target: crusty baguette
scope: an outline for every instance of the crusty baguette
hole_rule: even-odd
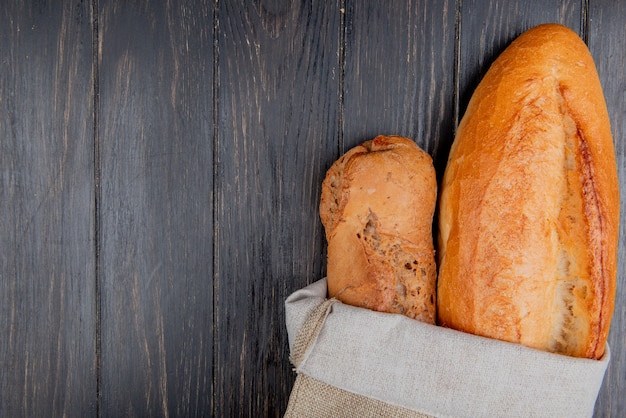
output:
[[[582,40],[571,30],[557,24],[546,24],[534,28],[521,35],[497,58],[476,89],[459,126],[448,161],[441,188],[439,222],[438,322],[442,325],[472,333],[577,357],[599,358],[603,355],[614,304],[619,213],[619,194],[615,157],[607,110],[593,59]]]
[[[322,186],[320,217],[325,228],[328,245],[327,279],[329,295],[349,304],[383,312],[399,313],[428,323],[435,323],[435,309],[436,266],[433,243],[432,226],[437,190],[436,178],[431,157],[409,139],[396,136],[379,136],[350,150],[334,163],[328,171]]]

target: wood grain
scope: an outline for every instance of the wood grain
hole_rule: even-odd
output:
[[[0,366],[0,416],[89,416],[95,413],[96,390],[94,237],[93,106],[91,34],[91,12],[88,4],[5,1],[0,14]]]
[[[615,148],[622,201],[626,195],[626,54],[623,43],[626,38],[626,6],[625,2],[599,1],[589,2],[588,44],[597,66],[610,116]],[[623,416],[626,409],[626,348],[626,281],[626,261],[623,256],[626,252],[626,207],[622,202],[620,217],[621,222],[620,235],[620,243],[618,251],[618,282],[614,312],[608,342],[611,352],[611,360],[596,405],[595,417],[616,417]]]
[[[431,2],[424,1],[412,2],[397,1],[385,2],[370,2],[348,1],[346,6],[346,20],[344,102],[343,123],[344,151],[379,134],[397,134],[411,138],[436,159],[439,150],[444,150],[442,161],[445,167],[447,152],[453,138],[455,29],[456,13],[454,1]]]
[[[211,411],[213,306],[213,227],[212,223],[213,161],[213,4],[208,1],[188,2],[100,1],[99,20],[99,121],[98,137],[101,159],[100,267],[101,299],[101,414],[107,416],[205,416]]]
[[[218,87],[219,119],[218,124],[216,209],[217,253],[216,263],[215,416],[282,416],[295,375],[289,362],[283,300],[292,292],[310,282],[321,278],[322,240],[318,210],[320,187],[324,172],[323,161],[328,151],[336,152],[338,138],[339,56],[339,41],[341,14],[338,1],[327,2],[247,1],[242,4],[221,1],[218,6],[219,36]]]

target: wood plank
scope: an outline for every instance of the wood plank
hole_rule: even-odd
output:
[[[188,2],[112,1],[99,1],[99,144],[101,159],[101,251],[100,255],[101,287],[101,411],[104,416],[205,416],[211,413],[213,305],[213,213],[212,208],[213,172],[213,3],[209,1]]]
[[[92,34],[90,3],[74,4],[50,1],[26,2],[16,0],[4,2],[0,16],[0,163],[0,368],[0,416],[90,416],[96,412],[96,351],[94,210]]]
[[[341,25],[340,1],[316,2],[245,1],[241,3],[223,2],[218,3],[219,39],[218,101],[219,105],[216,222],[217,238],[216,277],[215,416],[282,416],[295,375],[289,362],[284,313],[284,300],[291,292],[321,277],[323,239],[318,213],[320,187],[329,152],[336,153],[338,139],[339,55],[339,37]]]
[[[602,84],[611,122],[616,154],[621,197],[626,196],[626,101],[624,80],[626,80],[626,53],[623,48],[626,37],[626,3],[603,0],[591,0],[589,6],[588,45],[596,63]],[[596,405],[595,417],[616,417],[623,416],[626,409],[626,348],[626,285],[624,281],[626,274],[626,261],[623,256],[626,252],[626,206],[622,204],[620,217],[621,221],[619,250],[618,263],[618,282],[614,313],[608,341],[611,351],[611,360]]]
[[[456,10],[454,0],[438,2],[406,2],[402,1],[370,2],[348,1],[346,6],[346,31],[343,133],[344,137],[342,152],[379,134],[397,134],[411,138],[434,157],[436,165],[443,171],[453,136],[454,97],[455,37]],[[439,158],[439,150],[443,150],[443,158]]]

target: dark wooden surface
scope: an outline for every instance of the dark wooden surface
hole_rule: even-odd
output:
[[[197,416],[211,412],[214,343],[213,252],[214,233],[213,222],[213,75],[214,61],[213,38],[213,4],[207,1],[190,2],[118,1],[100,1],[97,10],[97,145],[99,170],[99,188],[97,192],[98,242],[97,276],[99,304],[99,409],[104,416]]]
[[[456,125],[475,86],[497,55],[523,30],[542,22],[560,22],[577,31],[588,43],[602,79],[613,127],[622,194],[626,188],[626,4],[609,0],[525,1],[468,0],[363,2],[347,0],[317,1],[258,0],[242,1],[6,1],[0,9],[0,416],[282,416],[294,377],[288,358],[283,302],[291,292],[323,276],[325,269],[325,242],[317,211],[321,181],[327,168],[344,150],[379,133],[408,135],[431,154],[441,177]],[[618,293],[609,342],[613,356],[596,407],[597,417],[620,417],[626,413],[626,267],[620,258]],[[625,254],[626,231],[622,222],[619,254]]]
[[[0,8],[0,416],[40,417],[54,415],[91,416],[97,409],[96,307],[95,240],[94,111],[92,33],[92,17],[89,4],[63,5],[59,2],[13,2]]]

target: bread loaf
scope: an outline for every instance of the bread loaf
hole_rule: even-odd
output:
[[[396,136],[379,136],[350,150],[332,165],[323,181],[320,208],[320,216],[325,229],[328,246],[327,280],[329,295],[349,304],[383,312],[399,313],[429,323],[435,322],[435,297],[436,265],[433,246],[432,225],[436,202],[437,184],[431,157],[409,139]]]
[[[572,31],[560,25],[546,24],[534,28],[521,35],[497,58],[476,89],[461,121],[450,153],[441,188],[438,239],[439,243],[438,320],[441,325],[476,334],[522,344],[539,349],[578,357],[599,358],[603,355],[614,304],[619,213],[619,194],[615,157],[607,110],[593,60],[583,41]]]

